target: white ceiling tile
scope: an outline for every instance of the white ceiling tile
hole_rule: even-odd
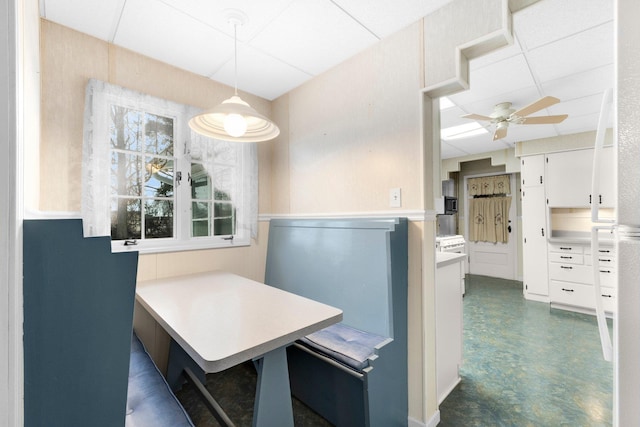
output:
[[[342,10],[327,0],[299,0],[294,2],[263,31],[252,40],[251,45],[271,55],[279,58],[283,61],[313,75],[319,74],[377,42],[377,38],[355,21]]]
[[[542,82],[542,87],[545,94],[557,97],[563,101],[581,98],[588,95],[597,94],[602,94],[606,89],[614,87],[614,66],[612,64],[553,80]]]
[[[554,115],[564,114],[568,114],[569,111],[572,117],[577,117],[601,112],[602,98],[603,98],[602,94],[596,94],[559,103],[547,109]]]
[[[557,125],[559,130],[560,134],[564,135],[576,133],[596,130],[597,128],[600,112],[588,115],[576,116],[570,116],[561,124]],[[613,124],[609,121],[609,127]]]
[[[233,56],[233,40],[224,34],[183,13],[179,12],[162,2],[155,0],[128,0],[114,42],[119,45],[172,65],[203,75],[209,75],[220,67]]]
[[[460,124],[461,120],[460,117],[467,113],[460,108],[455,106],[440,111],[440,120],[441,128],[445,128],[456,125]]]
[[[613,0],[543,0],[523,9],[513,15],[513,25],[514,31],[520,39],[524,48],[529,50],[560,39],[565,38],[589,28],[597,26],[605,22],[613,20]]]
[[[613,23],[607,23],[554,43],[546,45],[531,51],[527,55],[533,73],[542,81],[553,80],[587,70],[597,68],[614,62],[614,56]]]
[[[125,0],[115,0],[111,1],[97,0],[86,0],[82,1],[72,0],[44,0],[41,15],[47,19],[64,25],[75,30],[91,35],[100,39],[110,41],[117,25]]]
[[[441,158],[444,159],[451,158],[460,157],[470,154],[466,152],[455,147],[454,147],[446,142],[442,141],[441,144]]]
[[[530,86],[530,87],[515,91],[500,94],[472,102],[470,102],[462,106],[467,113],[474,113],[488,116],[493,112],[495,105],[505,102],[511,102],[514,109],[518,109],[530,104],[540,98],[537,88],[534,86]]]
[[[509,125],[508,134],[509,139],[514,142],[531,140],[550,137],[559,135],[554,125],[543,124],[541,125],[515,125]]]
[[[266,99],[271,100],[299,85],[311,78],[312,76],[248,46],[238,46],[238,87],[242,90],[262,97]],[[230,86],[234,86],[234,63],[231,59],[210,78]]]
[[[452,0],[403,0],[401,7],[397,3],[386,0],[334,0],[332,1],[380,38],[384,38],[417,21],[421,18],[435,11],[451,1]]]
[[[160,0],[200,21],[232,37],[234,32],[233,27],[228,21],[228,11],[233,10],[242,12],[246,17],[246,22],[237,28],[237,36],[239,41],[244,42],[249,41],[286,8],[294,0],[274,0],[264,1],[242,0]]]

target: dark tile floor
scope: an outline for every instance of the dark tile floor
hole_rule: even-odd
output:
[[[479,276],[468,276],[464,304],[464,365],[461,371],[462,381],[440,407],[441,422],[438,426],[447,427],[491,426],[538,427],[579,426],[612,426],[612,365],[602,359],[595,317],[549,308],[548,304],[526,301],[522,295],[522,283]],[[256,378],[255,370],[250,362],[207,377],[207,387],[237,426],[251,426]],[[177,395],[197,427],[218,427],[217,423],[188,384]],[[296,427],[324,427],[330,424],[294,398],[294,417]]]
[[[522,295],[522,283],[479,276],[468,276],[464,302],[464,363],[461,371],[462,381],[440,406],[441,426],[447,427],[470,426],[612,426],[612,406],[613,372],[612,364],[603,360],[595,317],[549,308],[548,304],[526,301]]]

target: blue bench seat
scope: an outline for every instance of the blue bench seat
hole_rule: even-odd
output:
[[[338,323],[306,336],[299,340],[304,344],[359,372],[361,372],[369,366],[370,359],[375,356],[377,348],[389,341],[389,338],[356,329],[348,326],[342,323]]]
[[[139,339],[134,333],[132,337],[127,402],[127,408],[125,420],[125,427],[146,427],[150,426],[159,427],[163,426],[170,427],[195,427],[188,415],[171,390]]]

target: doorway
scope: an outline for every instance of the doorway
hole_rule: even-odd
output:
[[[516,222],[517,213],[516,182],[515,174],[491,174],[470,175],[464,177],[464,204],[465,232],[464,236],[466,241],[469,259],[469,273],[472,274],[513,280],[517,280],[517,260],[518,236]],[[503,177],[507,175],[509,180],[508,193],[494,193],[500,195],[499,199],[508,199],[508,217],[504,218],[500,214],[485,219],[493,226],[504,221],[504,236],[487,236],[486,241],[473,235],[473,227],[477,217],[482,217],[472,213],[474,198],[477,197],[470,188],[469,183],[479,178]],[[480,200],[489,202],[496,198],[489,196]]]

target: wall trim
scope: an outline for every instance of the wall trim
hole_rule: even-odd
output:
[[[389,211],[348,212],[320,213],[291,213],[287,214],[271,213],[265,213],[259,214],[259,221],[263,222],[267,222],[272,219],[289,218],[316,218],[320,219],[333,218],[363,218],[370,219],[396,217],[405,217],[411,221],[436,221],[436,210],[391,210]]]
[[[421,421],[414,419],[416,418],[408,417],[408,427],[435,427],[439,424],[440,420],[440,414],[439,410],[436,410],[436,411],[433,415],[426,423],[426,424]]]

